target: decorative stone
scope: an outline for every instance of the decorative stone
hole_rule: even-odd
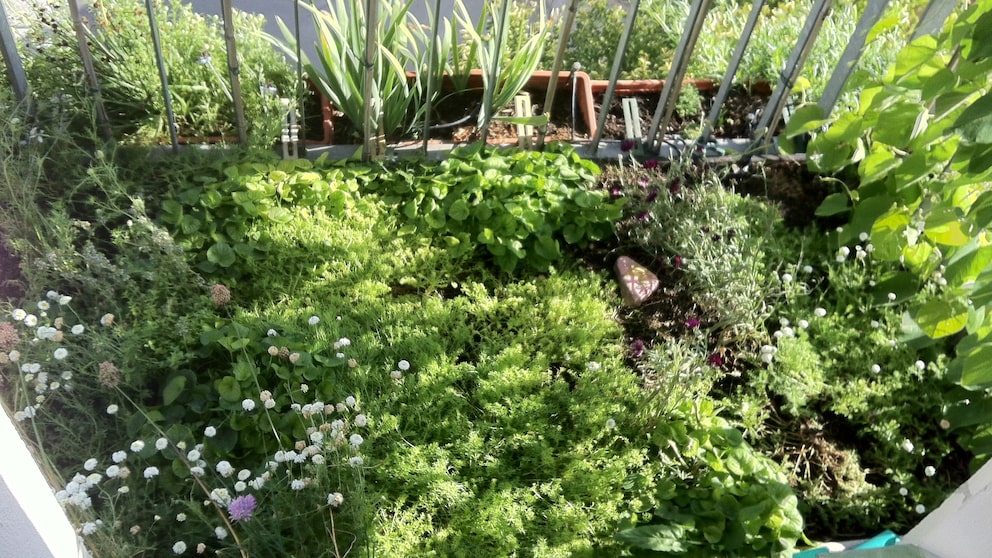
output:
[[[659,287],[659,281],[656,275],[632,259],[626,256],[620,256],[615,265],[615,269],[619,278],[621,295],[626,305],[633,308],[642,304]]]

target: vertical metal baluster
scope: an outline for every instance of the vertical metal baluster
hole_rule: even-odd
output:
[[[174,153],[178,153],[179,148],[176,122],[171,97],[169,86],[168,77],[161,48],[161,43],[159,31],[157,24],[152,0],[145,0],[146,7],[152,38],[153,46],[163,91],[163,98],[166,110],[172,148]]]
[[[589,156],[595,156],[605,128],[605,123],[616,87],[624,57],[634,26],[641,0],[632,0],[621,39],[618,45],[610,75],[609,82],[600,110],[596,131],[589,145]]]

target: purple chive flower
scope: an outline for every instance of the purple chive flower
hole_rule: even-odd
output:
[[[700,326],[701,322],[698,318],[694,317],[685,321],[685,326],[690,329],[695,329]]]
[[[233,499],[228,506],[229,517],[234,521],[250,521],[257,504],[253,495],[249,494],[247,495],[239,496]]]
[[[640,213],[637,216],[637,220],[642,222],[645,221],[649,220],[650,215],[649,212],[645,211]]]
[[[657,189],[651,189],[648,194],[645,198],[645,203],[650,203],[654,202],[657,197],[658,193]]]
[[[650,159],[646,161],[645,161],[643,165],[644,169],[654,169],[658,167],[658,161],[655,159]]]
[[[708,360],[708,364],[715,367],[722,367],[724,364],[724,360],[722,356],[717,353],[714,353],[709,356]]]
[[[675,178],[670,184],[669,188],[671,195],[678,195],[681,190],[681,182],[679,178]]]
[[[633,358],[640,358],[644,354],[645,350],[645,343],[640,339],[635,339],[630,345],[631,355],[632,353]]]
[[[628,152],[632,150],[635,145],[634,140],[630,139],[624,139],[621,144],[621,152]]]

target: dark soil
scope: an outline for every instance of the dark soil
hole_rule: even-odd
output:
[[[18,260],[10,253],[6,245],[2,231],[0,231],[0,301],[16,301],[20,299],[24,296],[23,287]]]
[[[444,93],[432,111],[431,140],[456,143],[476,141],[481,138],[477,123],[481,102],[481,90],[459,93]],[[718,124],[711,135],[715,138],[749,138],[757,115],[768,99],[767,91],[739,86],[734,87],[724,104]],[[577,141],[590,139],[590,131],[580,112],[578,105],[574,106],[570,88],[566,87],[557,91],[545,141]],[[660,98],[660,92],[651,94],[614,96],[604,127],[603,140],[622,140],[625,136],[622,103],[623,96],[637,98],[642,132],[647,134]],[[666,133],[693,136],[698,133],[702,121],[711,108],[715,90],[705,90],[700,93],[700,102],[694,112],[683,114],[676,111]],[[333,144],[360,144],[360,132],[342,113],[335,111],[333,119]],[[491,122],[489,132],[489,141],[495,143],[517,143],[516,126],[503,122]],[[535,114],[541,114],[546,93],[544,89],[524,89],[530,95]],[[318,138],[319,120],[312,109],[307,120],[308,138]],[[594,104],[597,117],[601,111],[604,94],[594,95]],[[392,138],[400,143],[419,141],[412,138]],[[512,116],[512,110],[503,110],[500,115]]]

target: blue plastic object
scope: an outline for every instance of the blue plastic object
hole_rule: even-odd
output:
[[[853,550],[874,549],[897,545],[900,540],[899,536],[889,530],[887,530],[869,539],[855,543],[844,544],[845,550]],[[810,558],[819,555],[838,552],[828,547],[818,547],[793,554],[793,558]]]

